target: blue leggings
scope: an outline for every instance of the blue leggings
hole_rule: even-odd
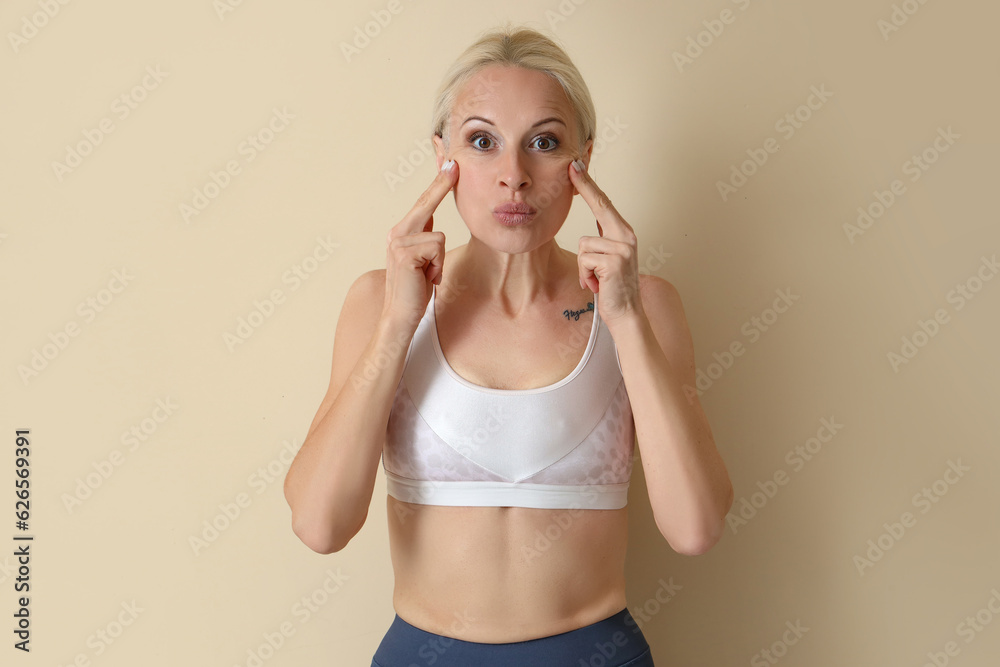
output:
[[[419,629],[396,616],[376,651],[371,667],[529,667],[654,667],[650,648],[639,627],[626,608],[614,615],[584,627],[547,637],[510,643],[481,643],[454,639]]]

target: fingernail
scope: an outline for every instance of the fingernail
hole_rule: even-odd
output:
[[[449,159],[449,160],[443,163],[441,167],[441,172],[449,171],[453,167],[455,163],[453,159]]]
[[[573,166],[578,173],[585,172],[586,168],[582,160],[578,159],[573,161]]]

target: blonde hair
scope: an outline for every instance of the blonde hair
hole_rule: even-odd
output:
[[[563,89],[572,107],[577,123],[581,151],[587,141],[593,139],[596,131],[596,115],[590,92],[580,73],[564,50],[550,38],[531,28],[507,25],[485,33],[465,50],[448,70],[437,92],[433,113],[433,134],[443,138],[446,146],[450,143],[446,128],[456,100],[464,84],[481,69],[491,65],[510,66],[539,71],[555,79]]]

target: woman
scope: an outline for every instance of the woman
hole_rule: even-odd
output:
[[[532,30],[507,28],[483,36],[462,55],[445,78],[436,104],[434,141],[439,173],[411,211],[388,233],[387,268],[365,273],[350,286],[336,330],[330,386],[284,482],[295,534],[313,550],[327,554],[341,550],[365,523],[381,455],[388,484],[387,506],[396,616],[373,658],[374,667],[534,665],[653,665],[649,645],[626,607],[624,570],[627,536],[626,496],[636,434],[656,524],[668,543],[681,554],[702,554],[719,539],[734,492],[696,394],[692,343],[679,297],[670,282],[638,273],[635,233],[586,172],[593,146],[595,115],[587,87],[566,54],[554,42]],[[554,240],[577,193],[594,210],[597,235],[580,238],[578,255],[559,247]],[[444,234],[433,230],[433,212],[450,190],[471,236],[468,244],[446,251]]]

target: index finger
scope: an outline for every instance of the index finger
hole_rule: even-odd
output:
[[[631,227],[617,211],[608,197],[596,184],[584,167],[582,160],[576,160],[568,166],[571,181],[589,206],[596,217],[599,229],[602,227],[612,233],[601,235],[619,241],[629,241],[634,232]]]
[[[432,230],[433,224],[432,214],[458,180],[458,166],[454,159],[450,159],[444,163],[435,178],[430,185],[420,196],[413,207],[402,220],[391,229],[387,237],[387,242],[391,243],[392,239],[401,236]]]

